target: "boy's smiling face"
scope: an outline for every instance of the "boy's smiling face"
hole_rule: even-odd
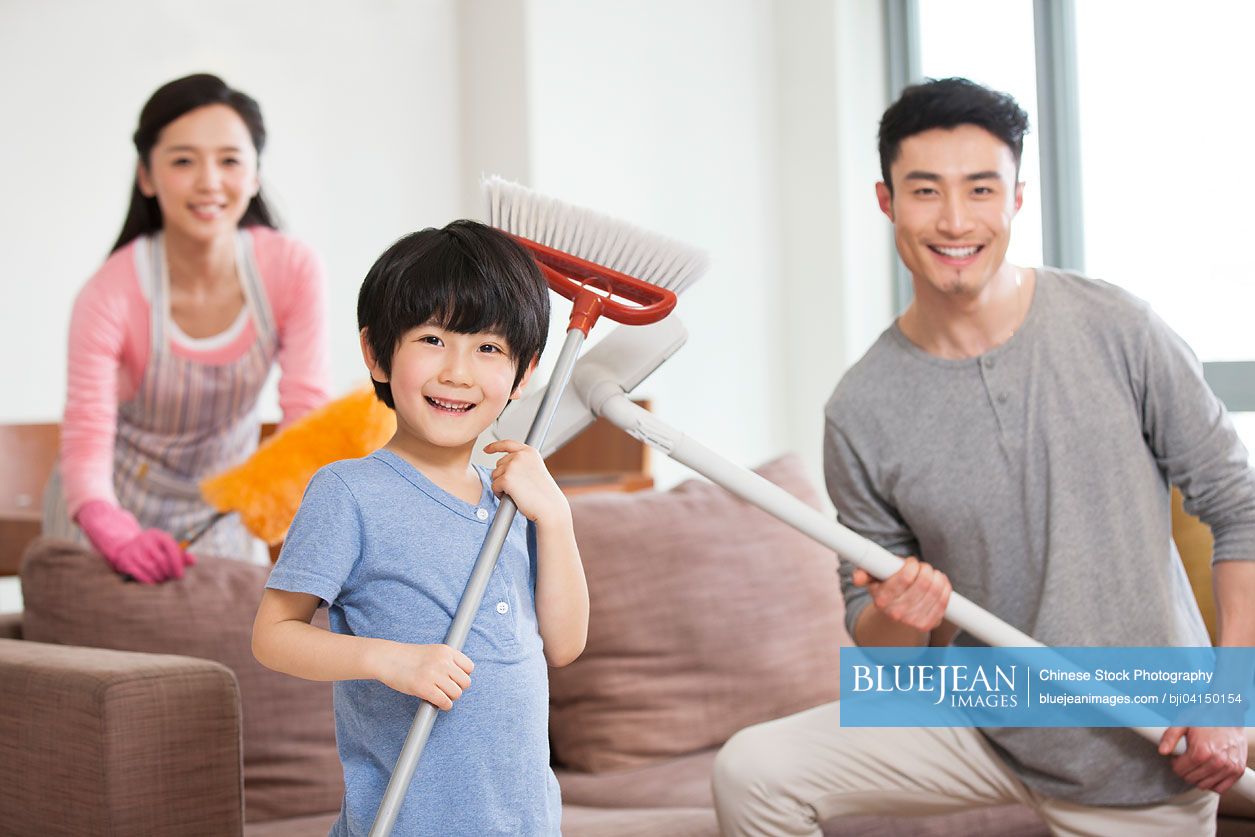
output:
[[[520,393],[530,377],[535,364],[529,365],[518,387],[513,386],[517,370],[516,360],[504,338],[492,332],[465,334],[449,331],[433,322],[406,331],[393,355],[390,374],[383,371],[366,352],[367,363],[375,380],[389,383],[394,401],[399,432],[418,444],[447,449],[467,447],[468,451],[480,434],[494,422],[509,401]]]

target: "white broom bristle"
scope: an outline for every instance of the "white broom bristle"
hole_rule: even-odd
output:
[[[499,229],[680,294],[707,270],[708,261],[704,251],[596,212],[541,195],[519,184],[492,175],[483,179],[481,184],[488,202],[488,222]]]

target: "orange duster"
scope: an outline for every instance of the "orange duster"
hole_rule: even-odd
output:
[[[377,399],[372,387],[354,391],[311,412],[262,443],[251,457],[236,467],[201,482],[203,499],[221,513],[238,512],[245,527],[257,537],[271,545],[282,542],[295,515],[308,482],[318,469],[334,461],[365,456],[385,445],[396,431],[395,413]]]

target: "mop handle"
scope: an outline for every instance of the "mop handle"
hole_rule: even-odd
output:
[[[446,637],[445,644],[459,651],[463,648],[518,508],[510,497],[504,496],[499,504]],[[370,837],[386,837],[390,835],[439,710],[433,704],[423,701],[414,719],[399,756],[370,832]],[[584,332],[573,327],[567,334],[544,397],[527,436],[526,444],[540,450],[574,366],[584,339]]]
[[[662,421],[627,398],[620,387],[608,381],[603,381],[579,393],[595,414],[603,416],[635,438],[648,444],[821,544],[833,549],[843,558],[877,578],[887,578],[903,566],[903,559],[832,520],[766,479],[734,464]],[[944,615],[954,624],[991,646],[1046,648],[1042,644],[957,593],[952,593]],[[1231,791],[1255,803],[1255,771],[1248,767]],[[1130,727],[1134,731],[1157,746],[1167,727]],[[1178,755],[1186,749],[1182,739],[1173,752]]]

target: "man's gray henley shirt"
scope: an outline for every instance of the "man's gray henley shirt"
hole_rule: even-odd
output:
[[[1209,640],[1171,537],[1169,484],[1180,486],[1188,509],[1211,526],[1215,539],[1214,561],[1255,560],[1255,473],[1227,415],[1204,381],[1200,364],[1187,346],[1142,302],[1113,285],[1049,269],[1040,269],[1029,313],[1019,330],[1006,342],[976,359],[950,360],[932,356],[911,343],[894,323],[841,381],[826,408],[825,475],[841,523],[900,555],[914,554],[946,573],[956,591],[1045,644],[1063,646],[1210,645]],[[1125,729],[986,729],[993,745],[1027,786],[1050,797],[1097,805],[1134,805],[1159,801],[1189,790],[1151,744]],[[871,598],[849,582],[852,566],[841,564],[850,629]],[[978,644],[962,633],[955,644]]]

